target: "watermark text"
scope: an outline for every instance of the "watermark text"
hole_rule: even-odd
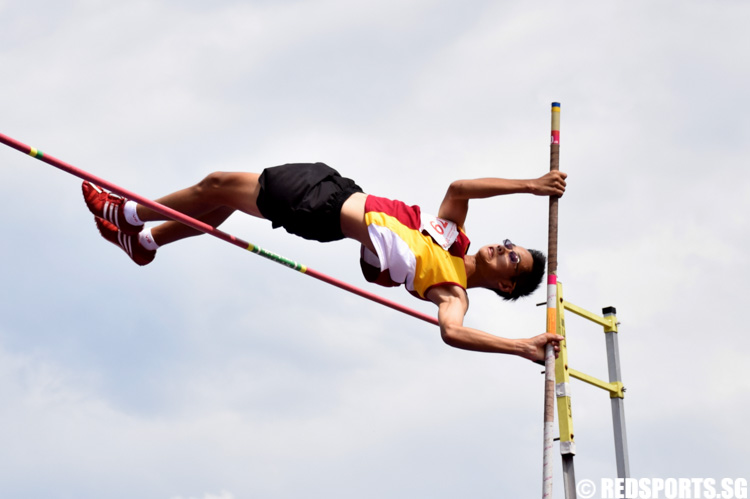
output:
[[[748,480],[743,478],[726,478],[722,479],[702,478],[602,478],[598,484],[592,480],[582,480],[577,483],[578,498],[589,499],[595,498],[604,499],[748,499]]]

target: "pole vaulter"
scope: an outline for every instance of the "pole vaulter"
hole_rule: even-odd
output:
[[[75,176],[103,187],[117,194],[135,201],[171,219],[193,228],[292,269],[380,304],[435,325],[439,325],[437,318],[412,309],[364,290],[340,280],[334,278],[236,237],[177,211],[122,188],[104,179],[98,177],[5,135],[0,132],[0,142],[19,151]]]
[[[563,195],[566,185],[564,172],[550,171],[538,178],[525,179],[489,178],[455,180],[449,186],[436,216],[428,215],[418,206],[365,193],[361,187],[324,163],[294,163],[266,168],[261,172],[213,172],[197,183],[152,201],[92,175],[0,133],[0,142],[84,180],[82,190],[85,203],[94,216],[100,236],[124,250],[137,265],[147,265],[154,259],[158,248],[201,233],[206,233],[300,272],[440,327],[441,340],[451,347],[474,351],[515,355],[534,361],[542,361],[548,344],[557,353],[562,336],[546,332],[527,338],[506,338],[463,325],[469,304],[468,288],[490,289],[502,299],[513,301],[534,292],[543,280],[546,260],[543,253],[517,245],[506,239],[501,243],[482,246],[475,254],[469,254],[470,239],[464,230],[470,200],[517,194],[529,194],[546,197]],[[235,211],[271,221],[274,228],[284,227],[287,232],[306,239],[327,242],[350,238],[361,243],[360,265],[365,280],[385,287],[404,286],[414,297],[434,303],[438,308],[437,318],[413,310],[318,272],[216,229]],[[164,222],[154,227],[144,227],[147,222]]]

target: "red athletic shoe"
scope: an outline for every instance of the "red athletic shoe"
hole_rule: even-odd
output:
[[[129,235],[124,233],[113,224],[101,218],[97,217],[95,219],[97,227],[101,235],[108,241],[122,248],[135,263],[141,266],[147,265],[155,258],[156,250],[148,250],[139,243],[137,235]]]
[[[99,187],[88,181],[84,181],[82,185],[83,196],[89,210],[97,217],[105,220],[111,223],[121,232],[128,235],[133,235],[138,233],[143,229],[143,225],[138,226],[131,224],[125,219],[123,211],[127,199],[105,191]]]

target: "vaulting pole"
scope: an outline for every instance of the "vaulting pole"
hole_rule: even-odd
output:
[[[301,264],[244,241],[234,236],[184,214],[124,189],[116,185],[62,161],[0,133],[0,142],[19,151],[82,179],[86,180],[149,208],[171,219],[244,249],[280,264],[380,304],[435,325],[440,325],[436,318],[384,298],[319,272]]]
[[[553,467],[552,460],[554,421],[555,389],[555,359],[554,350],[551,344],[547,344],[545,354],[544,427],[543,482],[543,499],[552,498],[552,477]],[[547,332],[556,334],[557,274],[558,201],[560,197],[550,196],[549,203],[548,249],[547,314]],[[560,118],[560,103],[552,103],[551,116],[550,172],[559,170]]]

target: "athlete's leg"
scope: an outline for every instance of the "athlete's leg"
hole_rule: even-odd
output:
[[[120,231],[116,225],[102,218],[97,217],[95,221],[100,234],[108,241],[123,249],[133,261],[141,266],[151,263],[155,257],[157,248],[184,238],[201,234],[203,233],[175,221],[165,222],[151,229],[143,230],[135,234],[130,234]],[[222,207],[199,217],[201,221],[214,227],[218,226],[230,216],[235,210],[228,207]]]
[[[149,230],[144,230],[142,224],[136,226],[137,220],[129,220],[127,200],[102,190],[89,182],[83,182],[83,194],[87,205],[95,216],[100,234],[108,241],[120,247],[139,265],[147,265],[154,259],[157,247],[189,237],[198,235],[203,233],[166,217],[142,205],[135,205],[140,222],[166,220],[170,220]],[[156,200],[162,204],[199,220],[215,228],[227,219],[234,211],[238,210],[263,219],[256,202],[260,191],[259,174],[251,173],[234,173],[214,172],[195,185]]]
[[[155,243],[160,246],[167,244],[186,238],[203,234],[202,232],[175,221],[168,221],[151,228],[151,234]],[[225,207],[217,208],[212,211],[197,217],[198,220],[207,224],[215,228],[222,224],[236,209],[226,206]]]
[[[221,220],[216,224],[223,222],[232,212],[226,213],[225,207],[237,210],[263,219],[263,217],[257,207],[257,199],[260,188],[258,181],[259,174],[255,173],[233,172],[214,172],[195,185],[160,198],[156,202],[192,217],[198,218],[203,216],[216,217]],[[137,208],[138,217],[144,222],[166,220],[169,219],[145,206],[139,204]],[[197,231],[186,227],[186,229],[194,232],[186,236],[196,235]],[[168,232],[176,230],[169,226],[163,229]],[[221,210],[215,214],[215,210]]]

